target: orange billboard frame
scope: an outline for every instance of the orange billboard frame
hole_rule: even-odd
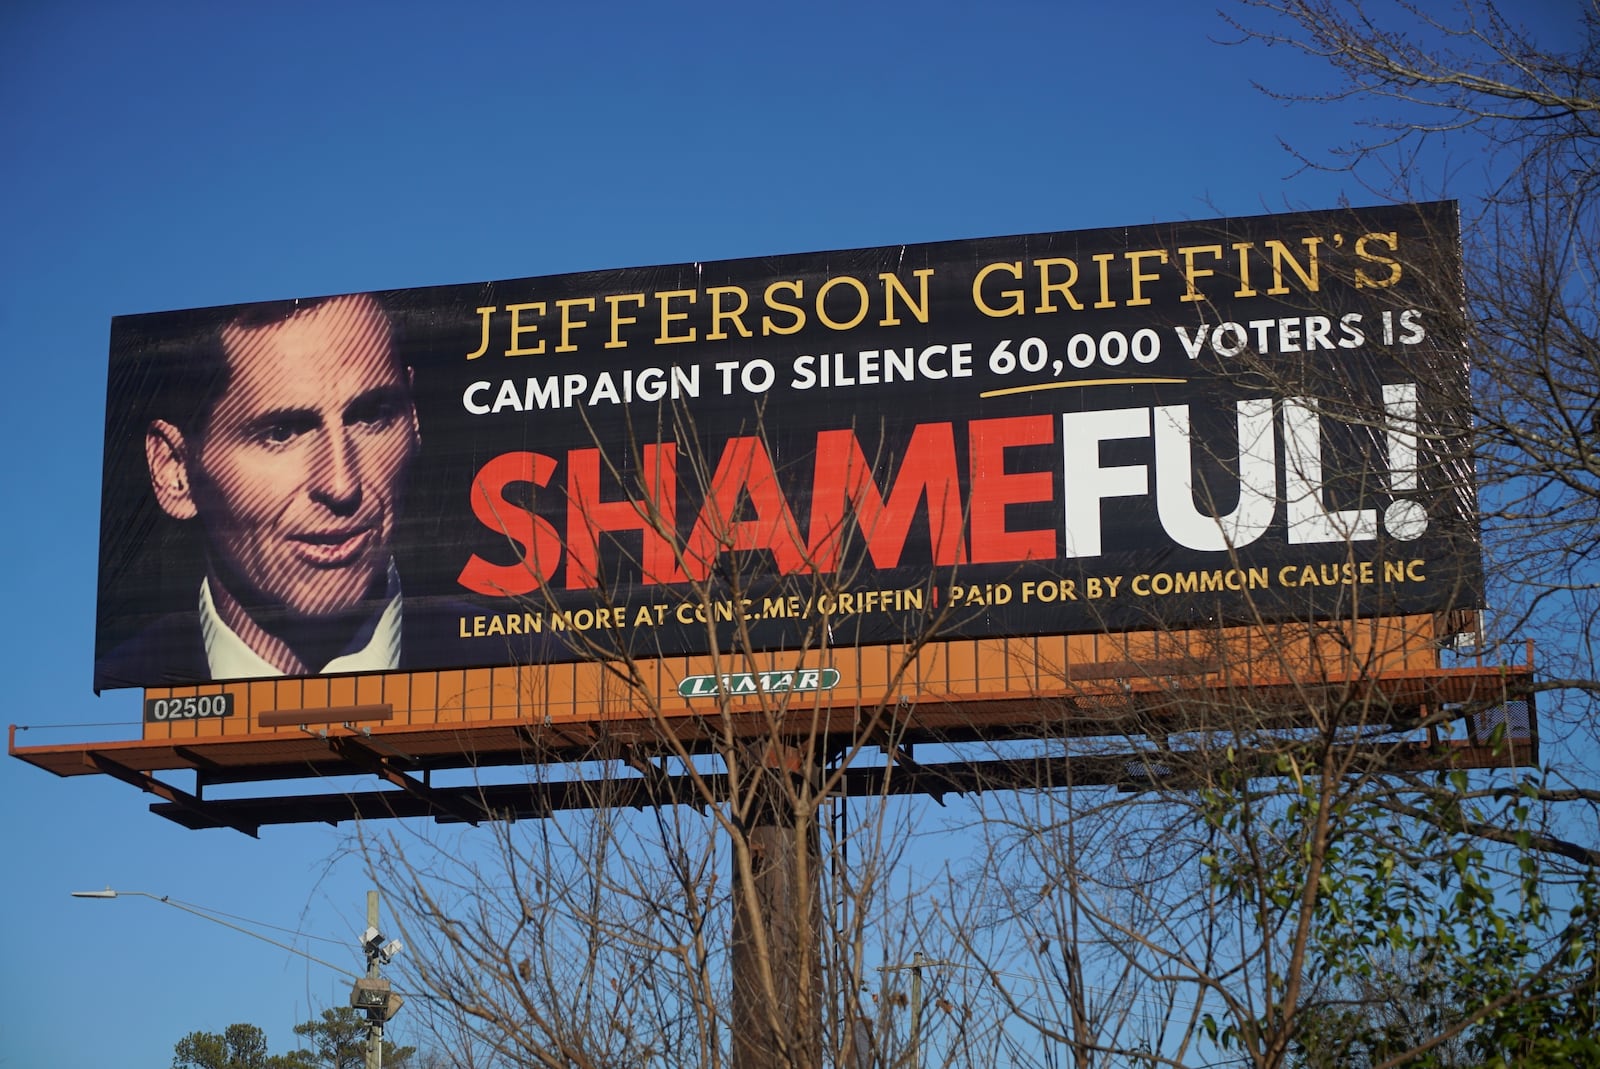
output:
[[[778,741],[839,751],[881,750],[885,767],[851,770],[843,790],[938,793],[1052,783],[1148,785],[1149,749],[1062,759],[1056,765],[965,757],[928,768],[910,760],[913,746],[1015,739],[1126,738],[1225,729],[1245,710],[1258,728],[1294,728],[1338,718],[1381,735],[1379,744],[1352,748],[1354,767],[1378,771],[1426,768],[1529,766],[1538,756],[1531,701],[1532,650],[1522,664],[1442,666],[1440,619],[1426,614],[1329,625],[933,642],[920,646],[851,647],[812,654],[808,664],[837,673],[831,689],[782,687],[804,669],[773,652],[750,658],[667,657],[628,666],[588,662],[503,668],[218,684],[146,691],[147,701],[230,694],[233,716],[145,722],[140,740],[18,747],[13,727],[10,754],[57,775],[110,774],[163,799],[154,810],[191,828],[231,827],[253,834],[264,824],[412,815],[470,822],[581,805],[583,794],[538,775],[517,786],[435,787],[433,772],[563,764],[605,758],[633,766],[636,803],[682,800],[660,784],[663,754],[715,752],[740,743]],[[208,787],[370,774],[385,782],[378,790],[207,799]],[[682,680],[710,677],[723,687],[715,694],[683,693]],[[740,694],[728,682],[772,672],[767,688]],[[193,773],[192,790],[161,774]],[[886,784],[889,766],[900,766],[895,786]]]

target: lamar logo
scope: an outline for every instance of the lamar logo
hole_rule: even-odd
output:
[[[832,668],[752,673],[733,673],[721,675],[705,675],[685,677],[678,685],[678,695],[688,698],[724,695],[735,696],[768,693],[832,690],[840,680],[840,672]]]

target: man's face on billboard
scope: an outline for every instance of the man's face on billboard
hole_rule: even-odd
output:
[[[229,326],[221,335],[229,367],[228,387],[215,405],[195,455],[190,455],[195,510],[206,529],[217,568],[243,601],[284,607],[297,616],[320,617],[347,611],[383,588],[405,472],[418,444],[408,373],[394,356],[388,323],[371,297],[352,296],[321,303],[282,322],[257,327]]]

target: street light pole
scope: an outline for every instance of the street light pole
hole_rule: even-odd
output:
[[[170,898],[169,896],[134,890],[119,890],[108,887],[102,890],[70,892],[71,897],[85,899],[114,899],[124,897],[143,897],[162,903],[241,933],[302,957],[355,979],[359,975],[344,967],[327,962],[304,951],[223,919],[204,910]]]
[[[377,928],[379,895],[375,889],[367,893],[367,928],[360,942],[367,964],[366,974],[362,975],[320,959],[304,951],[223,919],[204,910],[151,892],[107,889],[71,892],[72,897],[86,899],[114,899],[124,897],[143,897],[171,906],[295,954],[354,979],[356,983],[351,995],[351,1005],[365,1012],[367,1019],[366,1069],[382,1069],[382,1055],[384,1023],[398,1011],[405,999],[393,992],[389,982],[381,977],[380,967],[389,963],[404,947],[400,939],[386,941]]]
[[[380,1011],[368,1010],[368,1019],[367,1056],[366,1061],[367,1069],[382,1069],[383,1018]],[[377,890],[368,890],[366,901],[367,925],[369,931],[378,928],[379,894]],[[379,980],[379,955],[369,950],[367,954],[368,963],[367,978],[374,981]]]
[[[356,981],[351,994],[351,1005],[365,1012],[368,1021],[365,1069],[381,1069],[384,1023],[396,1014],[405,1000],[393,992],[390,982],[381,976],[380,967],[388,964],[403,948],[402,940],[396,939],[387,942],[378,929],[379,893],[374,889],[367,894],[367,926],[361,938],[361,944],[368,966],[366,975]]]

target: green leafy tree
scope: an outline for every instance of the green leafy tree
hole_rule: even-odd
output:
[[[1299,50],[1320,82],[1278,82],[1264,88],[1284,101],[1362,109],[1352,140],[1325,153],[1315,146],[1291,145],[1308,167],[1341,170],[1398,201],[1450,197],[1462,201],[1465,297],[1460,333],[1474,368],[1474,449],[1491,592],[1488,636],[1538,639],[1543,680],[1539,701],[1545,769],[1518,781],[1462,776],[1404,783],[1361,816],[1398,832],[1386,843],[1333,840],[1309,855],[1325,866],[1309,905],[1318,921],[1308,957],[1315,975],[1301,1001],[1296,1046],[1306,1065],[1599,1065],[1600,963],[1596,958],[1600,854],[1594,831],[1600,791],[1593,786],[1600,676],[1594,639],[1600,619],[1600,578],[1593,541],[1600,504],[1600,323],[1595,316],[1600,240],[1600,4],[1592,0],[1544,9],[1488,0],[1442,5],[1396,0],[1239,0],[1230,19],[1245,41]],[[1542,32],[1522,21],[1545,15]]]
[[[367,1020],[359,1010],[345,1006],[322,1010],[320,1017],[295,1026],[294,1033],[311,1044],[292,1052],[291,1057],[297,1059],[294,1069],[361,1069],[365,1064],[367,1037]],[[385,1039],[383,1043],[382,1064],[388,1069],[407,1069],[416,1048],[409,1046],[399,1046]]]
[[[1208,1029],[1224,1048],[1248,1052],[1254,1064],[1277,1064],[1273,1046],[1289,1040],[1290,1063],[1309,1068],[1407,1066],[1435,1069],[1585,1064],[1600,1056],[1594,1039],[1596,876],[1591,870],[1569,905],[1555,910],[1542,897],[1548,884],[1543,857],[1533,849],[1494,850],[1468,831],[1452,802],[1418,820],[1397,820],[1389,799],[1378,790],[1329,789],[1307,777],[1290,792],[1214,791],[1206,794],[1215,849],[1203,857],[1212,887],[1259,918],[1262,926],[1278,925],[1291,906],[1304,905],[1303,952],[1295,968],[1267,978],[1266,998],[1258,1005],[1231,1004],[1225,1020],[1207,1020]],[[1465,772],[1439,776],[1439,798],[1470,794]],[[1525,827],[1533,810],[1519,805],[1507,816],[1511,828]]]
[[[173,1069],[302,1069],[297,1062],[268,1054],[265,1033],[257,1026],[246,1023],[235,1023],[226,1027],[222,1033],[196,1031],[190,1033],[175,1043]]]
[[[294,1033],[310,1044],[284,1055],[268,1055],[265,1032],[256,1025],[241,1022],[230,1025],[221,1033],[194,1031],[180,1039],[175,1046],[173,1069],[360,1069],[365,1065],[367,1025],[364,1015],[351,1007],[324,1009],[320,1016],[295,1026]],[[416,1049],[384,1040],[382,1064],[389,1069],[407,1069]]]

